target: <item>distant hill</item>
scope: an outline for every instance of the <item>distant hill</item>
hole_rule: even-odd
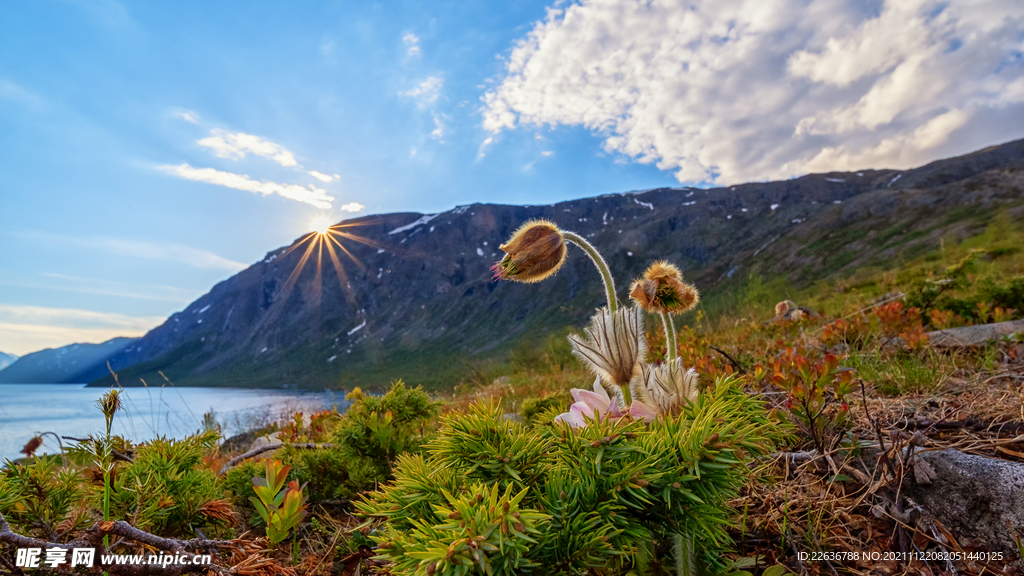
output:
[[[979,231],[1002,209],[1015,218],[1024,217],[1024,140],[1020,140],[910,170],[869,170],[808,175],[785,181],[747,184],[713,189],[671,188],[606,195],[541,206],[467,205],[439,214],[396,213],[344,221],[344,230],[365,240],[340,239],[353,258],[338,252],[347,277],[339,282],[327,250],[313,255],[300,270],[306,239],[270,252],[261,261],[225,281],[113,357],[124,385],[159,379],[158,369],[179,385],[265,387],[386,386],[393,377],[444,389],[466,373],[468,361],[505,357],[521,340],[542,338],[545,332],[583,323],[603,299],[601,283],[586,256],[572,247],[567,265],[553,278],[535,286],[492,281],[489,268],[502,254],[498,247],[525,220],[542,217],[583,235],[602,251],[618,278],[619,297],[625,300],[628,283],[654,259],[675,261],[707,296],[738,288],[752,275],[785,276],[797,285],[837,277],[865,265],[896,267],[901,255],[937,248],[943,234]],[[109,376],[94,384],[109,385]]]
[[[16,355],[0,352],[0,370],[2,370],[8,366],[16,361],[19,357]]]
[[[122,352],[124,348],[138,339],[132,338],[115,338],[99,344],[79,343],[53,349],[47,349],[22,356],[5,368],[0,371],[0,384],[71,383],[87,383],[95,380],[108,373],[107,362]]]

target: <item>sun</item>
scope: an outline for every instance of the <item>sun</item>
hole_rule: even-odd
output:
[[[331,230],[331,222],[329,217],[325,216],[317,216],[312,219],[311,223],[311,227],[314,232],[320,235],[325,235]]]

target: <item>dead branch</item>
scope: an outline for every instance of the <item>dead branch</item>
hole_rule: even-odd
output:
[[[22,574],[22,571],[18,568],[12,563],[2,556],[0,556],[0,564],[6,569],[7,573],[12,574]]]
[[[60,548],[64,549],[89,548],[95,550],[95,566],[109,573],[127,576],[176,576],[188,573],[212,573],[222,576],[227,576],[231,573],[228,568],[215,564],[205,564],[200,561],[200,557],[185,550],[205,550],[212,553],[214,549],[222,547],[234,547],[235,543],[231,541],[194,539],[184,541],[162,537],[143,531],[123,521],[110,521],[98,522],[91,527],[78,539],[65,543],[56,543],[15,533],[5,518],[0,513],[0,542],[5,542],[21,548]],[[165,566],[158,564],[128,564],[104,563],[102,559],[109,554],[109,549],[103,545],[103,538],[108,535],[113,535],[177,555],[183,562]],[[4,566],[9,563],[5,559]]]
[[[726,352],[714,346],[709,346],[710,349],[720,354],[726,358],[740,374],[746,374],[747,370],[736,360]]]
[[[266,452],[286,447],[287,446],[292,448],[301,449],[333,448],[334,444],[299,443],[287,444],[274,444],[262,446],[251,450],[227,461],[218,473],[218,477],[226,474],[228,470],[244,460]]]
[[[993,432],[997,434],[1005,433],[1010,434],[1018,434],[1024,432],[1024,423],[1016,422],[999,422],[970,418],[963,420],[948,421],[938,420],[913,420],[903,419],[893,424],[904,429],[921,429],[948,430],[965,429],[977,432]]]

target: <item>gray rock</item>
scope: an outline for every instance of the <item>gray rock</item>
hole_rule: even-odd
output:
[[[947,329],[927,333],[931,345],[939,347],[974,346],[981,345],[1000,339],[1011,334],[1024,333],[1024,319],[1012,321]]]
[[[1024,464],[968,454],[952,448],[939,451],[924,452],[914,456],[925,461],[930,466],[928,484],[920,483],[910,488],[909,495],[938,520],[956,537],[962,546],[976,547],[980,551],[1001,551],[1013,558],[1017,553],[1010,528],[1024,537]]]
[[[246,452],[270,445],[283,445],[282,441],[279,437],[281,432],[274,432],[274,433],[258,437],[252,442]],[[277,450],[269,450],[253,457],[253,460],[262,460],[272,455]]]

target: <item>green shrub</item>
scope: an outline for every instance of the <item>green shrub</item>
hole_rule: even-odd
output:
[[[52,541],[73,530],[84,527],[92,521],[82,500],[85,493],[80,474],[76,469],[62,469],[60,457],[44,456],[19,464],[9,463],[0,474],[0,511],[14,529]]]
[[[252,479],[264,471],[264,463],[260,461],[250,459],[239,463],[227,471],[222,479],[222,486],[224,490],[230,497],[238,510],[241,511],[246,521],[252,520],[257,521],[258,517],[252,515],[255,511],[248,499],[252,488]]]
[[[193,527],[213,527],[217,521],[206,513],[204,506],[222,498],[223,492],[214,472],[203,464],[203,454],[215,446],[218,436],[216,431],[206,431],[178,440],[159,438],[137,446],[133,462],[118,466],[114,475],[110,503],[113,518],[129,520],[137,527],[165,535],[194,535]]]
[[[578,429],[552,424],[534,429],[504,418],[499,406],[473,406],[468,413],[446,417],[437,438],[430,442],[425,455],[402,456],[396,464],[395,479],[356,505],[361,514],[386,520],[385,529],[377,536],[382,558],[395,562],[394,575],[520,574],[540,566],[545,574],[583,574],[590,570],[611,575],[642,568],[672,540],[691,542],[702,566],[719,571],[725,568],[722,552],[731,544],[727,531],[735,512],[727,505],[748,479],[747,459],[767,453],[778,437],[765,413],[763,403],[746,395],[732,378],[724,378],[676,416],[661,416],[649,425],[640,420],[610,418]]]
[[[341,449],[294,450],[286,448],[280,456],[284,461],[292,463],[294,476],[300,483],[306,485],[306,492],[311,502],[321,502],[327,500],[347,500],[361,490],[373,487],[375,483],[387,479],[377,475],[378,468],[362,458],[348,458]]]
[[[522,408],[522,416],[529,425],[533,426],[552,421],[547,416],[553,410],[560,412],[564,412],[567,407],[566,399],[559,395],[552,395],[539,398],[529,398],[523,401]]]
[[[400,380],[395,382],[387,393],[380,397],[363,394],[358,388],[349,394],[350,407],[334,432],[334,449],[343,461],[366,467],[375,479],[382,481],[391,477],[391,469],[399,453],[417,453],[433,429],[432,420],[438,414],[438,407],[420,387],[409,388]]]
[[[334,446],[312,449],[292,448],[287,440],[274,456],[291,467],[291,479],[304,485],[304,494],[314,503],[330,500],[346,500],[391,478],[394,462],[402,453],[418,453],[432,433],[439,406],[419,387],[408,389],[402,381],[396,381],[388,392],[381,396],[366,395],[358,388],[347,396],[352,406],[339,418],[333,419],[325,433],[327,442]],[[250,522],[261,524],[247,498],[252,490],[251,479],[264,471],[261,463],[246,461],[226,472],[223,485],[233,497],[236,505]]]

